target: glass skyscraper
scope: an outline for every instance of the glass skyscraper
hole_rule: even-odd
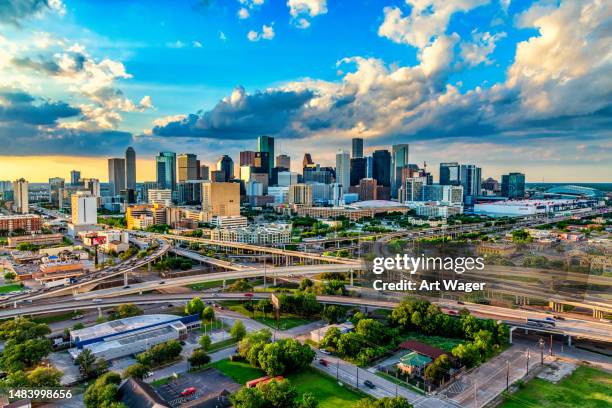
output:
[[[176,153],[172,152],[160,152],[156,159],[156,169],[158,189],[169,189],[175,192],[176,190]]]
[[[257,148],[258,152],[268,152],[268,173],[271,178],[271,171],[274,166],[275,150],[275,142],[273,137],[267,136],[259,136],[257,139]]]
[[[391,182],[392,186],[391,191],[391,198],[398,198],[398,189],[404,185],[405,179],[403,176],[404,172],[403,169],[408,167],[409,163],[409,144],[398,144],[392,146],[392,173]]]

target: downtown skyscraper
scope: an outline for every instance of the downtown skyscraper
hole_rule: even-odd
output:
[[[136,155],[135,151],[132,147],[128,147],[125,152],[126,180],[125,184],[127,189],[134,190],[136,189]]]
[[[109,189],[111,196],[116,196],[122,194],[120,192],[125,190],[126,177],[125,168],[125,159],[121,158],[109,158],[108,161]]]
[[[391,194],[391,198],[398,198],[398,189],[403,186],[407,177],[406,170],[409,166],[409,144],[398,144],[392,146],[392,155]]]
[[[169,189],[176,192],[176,153],[172,152],[160,152],[158,156],[156,156],[156,171],[157,185],[158,189]]]
[[[273,137],[267,136],[259,136],[257,139],[257,152],[268,152],[268,172],[270,178],[272,174],[271,172],[274,166],[275,152],[275,141]]]

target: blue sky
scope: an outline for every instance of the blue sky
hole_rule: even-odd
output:
[[[210,164],[222,153],[236,155],[239,150],[254,149],[254,138],[261,133],[277,137],[277,150],[290,154],[296,164],[307,150],[322,164],[332,164],[336,149],[350,147],[350,137],[366,138],[366,152],[405,141],[411,144],[411,161],[416,163],[454,160],[481,164],[485,176],[523,169],[530,180],[609,180],[612,147],[610,127],[612,95],[610,5],[597,0],[526,1],[512,0],[353,0],[222,0],[150,1],[9,0],[0,4],[0,137],[9,154],[29,158],[38,156],[103,157],[120,154],[131,143],[143,158],[165,149],[197,153]]]

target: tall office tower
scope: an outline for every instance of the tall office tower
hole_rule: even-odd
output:
[[[464,204],[472,206],[475,203],[476,197],[481,194],[481,168],[477,167],[474,165],[469,164],[467,165],[460,165],[460,181],[463,188],[463,194]]]
[[[210,171],[209,166],[205,165],[201,165],[200,168],[200,179],[203,180],[209,180],[210,178]]]
[[[366,178],[367,172],[367,162],[366,158],[361,157],[357,158],[350,158],[350,185],[355,186],[359,185],[361,179]]]
[[[352,154],[351,158],[362,158],[363,156],[363,144],[364,140],[361,138],[353,138],[352,141]]]
[[[210,181],[214,183],[226,182],[226,178],[225,173],[223,170],[214,170],[210,172]]]
[[[157,204],[162,205],[167,207],[172,204],[172,191],[169,189],[149,189],[148,192],[147,202],[150,204]]]
[[[178,193],[177,198],[179,205],[200,205],[202,200],[201,188],[202,184],[202,180],[189,180],[184,182],[178,182],[177,185]]]
[[[79,191],[71,196],[71,207],[72,211],[71,218],[72,225],[93,225],[97,223],[97,199],[90,192]]]
[[[126,179],[125,172],[125,159],[121,158],[112,158],[108,160],[109,187],[110,195],[112,196],[116,196],[120,194],[122,190],[125,190],[125,183]]]
[[[63,202],[65,191],[65,179],[57,177],[49,178],[48,188],[49,190],[49,201],[51,204],[53,206],[60,209],[63,208]]]
[[[392,146],[392,158],[391,191],[392,198],[398,198],[398,189],[406,184],[405,183],[406,177],[403,169],[409,166],[409,144],[398,144]]]
[[[276,156],[276,166],[274,167],[280,167],[288,169],[290,169],[290,165],[291,161],[290,156],[283,154]]]
[[[217,162],[217,171],[223,171],[223,181],[226,182],[234,178],[234,163],[230,156],[224,154]]]
[[[434,184],[432,185],[423,185],[422,190],[423,194],[422,201],[435,201],[447,205],[463,205],[463,186],[458,186]]]
[[[136,154],[134,149],[131,146],[126,149],[125,155],[126,177],[126,181],[125,183],[126,189],[135,190],[136,188]]]
[[[210,183],[206,182],[202,184],[202,210],[205,212],[209,212],[211,216],[240,216],[240,183],[228,182],[216,182]]]
[[[348,193],[350,186],[350,157],[348,152],[341,150],[339,150],[336,155],[336,183],[342,184],[343,193]]]
[[[83,181],[83,188],[94,196],[94,197],[99,198],[101,194],[100,184],[99,179],[93,178],[84,178]]]
[[[142,186],[140,192],[140,202],[148,202],[148,193],[150,190],[154,190],[158,189],[157,182],[151,181],[146,181],[142,183]]]
[[[197,166],[197,159],[195,154],[179,154],[177,158],[178,166],[178,181],[181,182],[189,180],[196,180],[197,178],[198,167]]]
[[[78,185],[80,180],[81,174],[81,172],[77,170],[72,170],[70,173],[71,185],[74,186]]]
[[[439,184],[444,185],[461,185],[460,178],[460,165],[456,162],[447,162],[445,163],[440,163]]]
[[[278,175],[278,186],[289,186],[294,184],[298,184],[298,173],[294,172],[285,171],[283,172],[279,172]]]
[[[501,195],[510,199],[523,199],[525,196],[525,175],[522,173],[513,172],[506,175],[502,175]]]
[[[255,156],[256,152],[254,151],[241,151],[239,155],[240,156],[239,160],[239,165],[242,166],[253,166],[255,161]]]
[[[373,154],[372,174],[372,178],[376,179],[378,185],[387,187],[391,187],[391,153],[387,150],[376,150]]]
[[[289,186],[287,198],[288,200],[288,204],[297,204],[307,206],[312,206],[313,199],[312,194],[312,186],[308,184],[294,184]]]
[[[371,156],[367,156],[366,159],[366,178],[373,178],[373,157]]]
[[[427,179],[424,177],[412,177],[406,179],[404,201],[408,202],[419,201],[424,201],[423,185],[424,187],[427,183]]]
[[[25,179],[21,178],[13,182],[13,189],[14,211],[21,214],[28,214],[29,210],[29,183]]]
[[[270,177],[271,173],[271,169],[268,167],[270,163],[269,152],[255,152],[253,164],[254,172],[257,173],[267,173]]]
[[[274,166],[275,150],[275,142],[273,137],[267,136],[259,136],[257,139],[257,148],[258,152],[268,152],[268,173],[271,178],[271,171]]]
[[[176,154],[173,152],[160,152],[158,156],[156,156],[156,167],[157,185],[158,189],[169,189],[174,192],[176,189]]]
[[[377,181],[372,178],[364,178],[360,180],[358,188],[359,201],[376,200],[377,198]]]
[[[279,180],[278,177],[279,173],[285,172],[289,172],[289,168],[275,166],[272,170],[272,175],[270,179],[269,186],[274,186],[278,185]],[[297,180],[296,183],[298,182]]]
[[[318,183],[331,184],[335,177],[336,173],[334,168],[330,167],[321,167],[319,164],[308,167],[305,167],[303,173],[303,179],[304,183]]]
[[[309,167],[314,166],[314,162],[313,161],[310,153],[305,153],[303,158],[302,167],[303,169]]]

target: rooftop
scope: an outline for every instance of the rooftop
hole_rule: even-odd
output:
[[[428,357],[434,360],[440,356],[448,353],[445,351],[429,345],[427,344],[412,340],[408,340],[400,344],[400,348],[405,349],[411,350]]]
[[[94,326],[72,331],[70,336],[73,338],[78,338],[83,341],[94,338],[119,334],[129,330],[138,329],[175,320],[180,318],[179,316],[166,314],[154,314],[150,315],[144,315],[125,318],[99,324]]]
[[[405,355],[400,358],[400,364],[407,366],[413,366],[420,367],[428,364],[432,362],[432,359],[429,357],[413,351]]]
[[[360,209],[377,208],[386,208],[401,207],[405,206],[400,203],[395,201],[381,200],[366,200],[368,201],[363,201],[352,203],[349,207],[355,207]]]

